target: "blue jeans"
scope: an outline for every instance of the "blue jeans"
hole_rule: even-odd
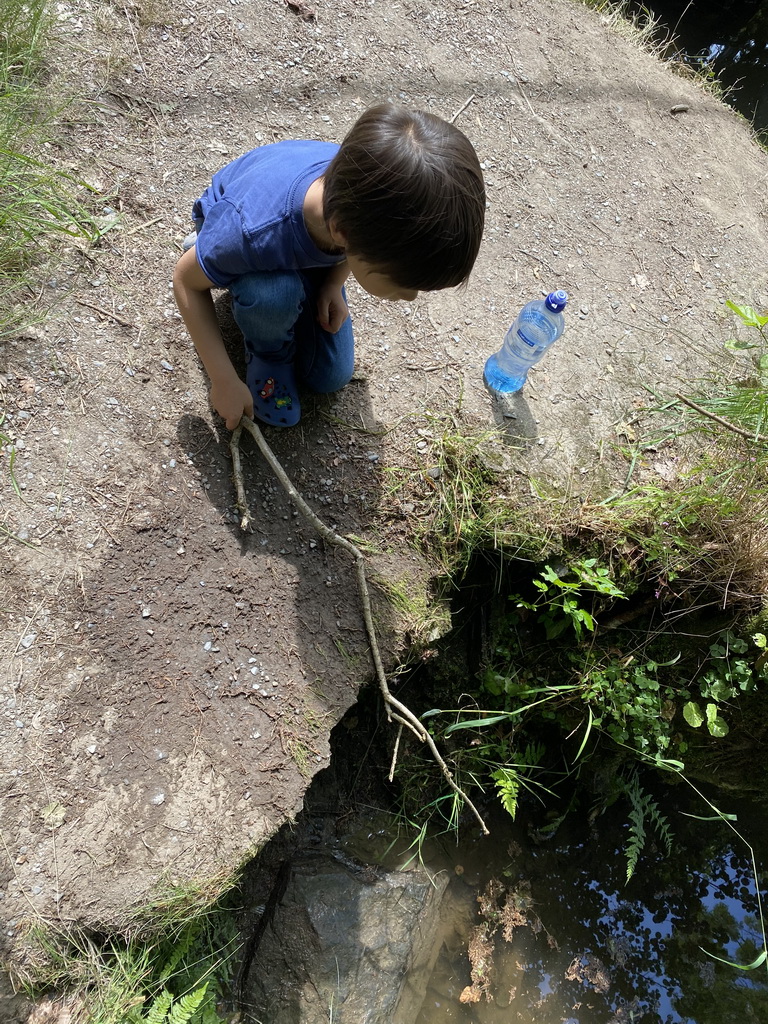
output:
[[[354,340],[351,322],[348,318],[335,335],[321,329],[316,318],[316,299],[318,289],[327,272],[324,267],[298,271],[275,271],[243,275],[230,285],[234,318],[244,336],[246,350],[270,365],[292,364],[299,383],[314,392],[325,393],[337,391],[346,385],[352,377],[354,362]]]

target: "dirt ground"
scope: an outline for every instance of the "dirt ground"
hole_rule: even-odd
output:
[[[193,202],[221,164],[257,144],[295,136],[339,140],[366,106],[388,98],[454,119],[475,144],[488,180],[487,229],[477,268],[466,291],[422,295],[414,305],[383,303],[349,287],[358,348],[356,377],[340,395],[307,400],[299,428],[265,433],[294,482],[324,521],[369,543],[379,634],[390,666],[408,649],[410,621],[387,597],[388,588],[428,596],[434,569],[413,553],[414,508],[391,490],[393,466],[421,475],[430,465],[431,442],[449,421],[467,432],[489,429],[499,417],[481,383],[482,366],[521,304],[558,286],[571,294],[565,335],[531,377],[508,428],[535,430],[536,439],[509,452],[519,486],[542,476],[575,493],[608,486],[613,472],[611,445],[626,441],[633,420],[650,399],[646,386],[666,391],[700,376],[713,360],[728,372],[721,343],[734,332],[725,299],[767,306],[768,156],[753,144],[746,123],[582,6],[565,0],[371,0],[366,1],[240,0],[58,3],[58,72],[82,98],[70,111],[64,149],[51,155],[104,193],[104,218],[120,217],[95,248],[71,247],[43,291],[51,316],[2,348],[0,392],[20,496],[10,488],[7,447],[2,467],[0,744],[3,778],[0,914],[4,944],[12,948],[31,917],[112,929],[171,887],[229,872],[297,812],[310,777],[328,762],[328,734],[372,674],[350,560],[324,544],[298,515],[250,441],[244,445],[246,482],[257,520],[250,535],[239,532],[226,429],[208,407],[206,381],[173,303],[170,280]]]

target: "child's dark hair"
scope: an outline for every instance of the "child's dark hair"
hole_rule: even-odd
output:
[[[324,215],[327,223],[333,222],[345,236],[347,251],[387,274],[399,287],[431,291],[465,283],[477,257],[483,230],[485,210],[485,187],[475,148],[457,127],[428,112],[407,110],[391,103],[369,108],[352,127],[324,175]]]

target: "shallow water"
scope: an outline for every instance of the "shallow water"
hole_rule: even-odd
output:
[[[748,963],[763,949],[751,851],[721,822],[705,822],[685,817],[684,812],[702,815],[712,812],[684,792],[665,793],[663,806],[675,834],[670,857],[654,846],[653,835],[631,881],[626,884],[626,807],[601,815],[592,825],[574,813],[551,840],[539,841],[527,834],[523,824],[496,822],[492,837],[431,856],[433,866],[460,870],[452,885],[453,899],[445,925],[444,944],[417,1024],[502,1024],[748,1024],[768,1021],[768,976],[765,966],[747,973],[718,962],[712,955]],[[471,981],[466,947],[478,922],[476,896],[494,876],[513,892],[529,923],[513,928],[508,942],[499,929],[493,938],[488,1001],[484,993],[477,1002],[460,1002]],[[768,825],[763,807],[739,802],[737,825],[764,864],[768,845]],[[733,812],[738,802],[720,797],[723,811]],[[505,894],[496,903],[503,908]]]

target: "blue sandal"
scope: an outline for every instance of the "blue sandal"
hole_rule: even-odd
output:
[[[255,354],[246,351],[246,380],[253,397],[255,417],[268,424],[279,427],[288,427],[296,425],[300,421],[301,410],[293,367],[291,363],[268,363]]]

